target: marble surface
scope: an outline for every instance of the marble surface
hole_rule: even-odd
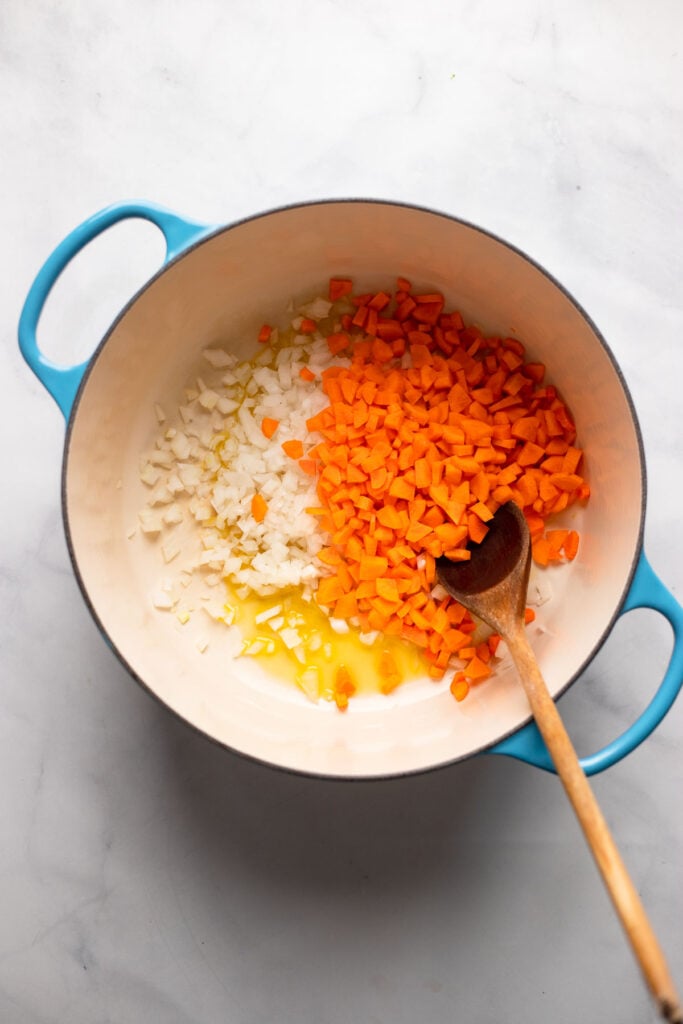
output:
[[[658,3],[521,0],[517,2],[309,0],[132,4],[5,0],[0,17],[1,206],[4,243],[0,257],[4,460],[0,588],[0,1020],[5,1024],[200,1024],[469,1022],[641,1024],[656,1017],[556,779],[513,762],[489,757],[404,781],[341,785],[278,774],[216,749],[170,717],[133,683],[102,641],[80,597],[68,561],[60,518],[59,477],[64,428],[58,410],[22,362],[16,348],[16,322],[27,289],[47,253],[77,222],[114,200],[142,196],[208,222],[224,222],[282,203],[316,197],[359,195],[402,199],[443,209],[481,224],[527,250],[569,287],[602,329],[621,364],[639,412],[649,471],[646,551],[668,587],[680,598],[683,579],[680,521],[683,198],[681,6],[673,0]],[[678,978],[683,986],[682,700],[656,733],[630,757],[595,780],[595,788]],[[46,352],[68,364],[88,354],[123,301],[156,269],[162,244],[152,228],[134,224],[117,228],[77,259],[54,291],[39,331]],[[653,612],[622,620],[605,649],[560,704],[578,747],[586,754],[630,724],[654,690],[667,660],[671,631]]]

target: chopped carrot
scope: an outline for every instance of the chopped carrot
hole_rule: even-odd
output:
[[[340,333],[330,334],[327,338],[327,345],[332,355],[335,355],[347,348],[350,342],[349,335],[343,332],[338,332]]]
[[[536,442],[539,424],[536,416],[530,416],[528,417],[521,417],[515,421],[511,432],[513,437],[532,443]]]
[[[295,439],[291,440],[285,441],[281,446],[286,455],[293,459],[301,459],[304,451],[302,441]]]
[[[356,691],[356,687],[353,681],[351,674],[346,666],[340,665],[336,670],[334,682],[333,693],[334,699],[337,706],[340,711],[346,711],[348,707],[349,699]]]
[[[527,441],[519,454],[517,462],[521,466],[528,466],[536,464],[544,455],[544,449],[540,446],[531,441]]]
[[[450,691],[455,699],[460,702],[466,698],[469,692],[470,688],[469,684],[466,679],[464,673],[458,673],[453,679],[450,685]]]
[[[299,376],[305,381],[310,382],[316,380],[316,375],[308,367],[304,366],[299,372]]]
[[[369,308],[380,312],[390,304],[391,300],[390,294],[380,291],[374,295],[368,304]]]
[[[582,478],[576,474],[561,472],[553,472],[550,476],[550,482],[560,490],[569,492],[576,491],[580,488],[583,482]]]
[[[344,354],[344,365],[334,365],[320,374],[328,406],[307,421],[307,429],[320,437],[304,459],[303,439],[285,441],[282,447],[317,484],[318,506],[309,510],[329,536],[319,558],[335,574],[321,578],[315,597],[335,617],[358,620],[365,631],[378,630],[407,639],[423,650],[431,678],[440,680],[453,658],[463,659],[464,671],[457,673],[450,687],[456,699],[463,699],[471,687],[490,675],[500,637],[473,643],[474,621],[462,606],[448,597],[438,600],[433,596],[437,557],[469,560],[472,545],[483,542],[498,506],[515,499],[527,518],[535,561],[549,566],[576,557],[580,537],[572,530],[546,528],[551,516],[590,496],[590,487],[581,474],[583,453],[576,441],[576,427],[556,388],[545,383],[545,366],[529,360],[519,339],[487,337],[477,326],[466,326],[460,313],[444,310],[444,296],[437,291],[414,294],[409,280],[399,276],[393,295],[388,289],[354,295],[350,278],[330,278],[330,301],[348,298],[351,312],[339,315],[340,328],[325,338],[331,355]],[[388,693],[401,679],[384,656],[377,665],[381,688]],[[349,695],[343,684],[334,688],[338,706],[345,709]],[[305,317],[299,332],[312,333],[318,325]],[[305,366],[301,377],[309,381],[316,376]]]
[[[392,578],[378,577],[376,583],[377,595],[389,601],[399,603],[401,601],[396,580]]]
[[[547,539],[543,536],[542,536],[537,539],[532,540],[532,553],[534,561],[541,566],[547,566],[550,560],[550,546]]]
[[[384,341],[378,338],[373,342],[372,351],[373,358],[379,363],[385,363],[393,358],[393,348]]]
[[[337,576],[326,576],[321,579],[318,586],[317,599],[320,604],[327,605],[333,605],[337,600],[343,596],[343,590],[341,582]]]
[[[329,301],[335,302],[352,292],[353,288],[352,280],[347,278],[330,278],[329,283]]]
[[[268,506],[265,500],[260,494],[256,493],[252,498],[251,507],[252,514],[255,520],[260,523],[264,520],[268,507]]]
[[[380,676],[380,688],[383,693],[387,694],[391,692],[401,683],[402,677],[392,653],[388,651],[383,651],[380,656],[378,666],[378,672]]]
[[[261,328],[258,335],[258,342],[264,344],[268,343],[271,337],[272,333],[272,327],[266,324],[264,324]]]
[[[349,619],[358,615],[358,604],[357,597],[353,594],[344,594],[335,602],[333,613],[335,618],[344,619]]]
[[[579,536],[576,531],[570,530],[563,545],[564,552],[568,560],[572,561],[575,558],[578,551],[579,541]]]
[[[360,304],[357,310],[351,321],[352,325],[358,327],[363,327],[367,321],[368,313],[368,307]]]
[[[480,518],[484,523],[489,521],[493,518],[493,514],[486,504],[478,500],[471,508],[471,512]]]
[[[475,654],[468,663],[465,669],[465,673],[468,679],[472,681],[478,681],[487,678],[491,673],[491,668],[485,663]]]
[[[359,568],[360,580],[375,580],[386,572],[388,565],[388,560],[385,556],[364,555],[360,557]]]
[[[264,417],[261,423],[261,430],[265,437],[269,439],[272,438],[279,425],[279,421],[269,417]]]
[[[352,679],[351,674],[346,666],[340,665],[337,669],[335,679],[335,690],[341,693],[345,693],[348,697],[355,693],[356,687]]]
[[[478,515],[469,513],[467,517],[467,526],[469,537],[474,543],[481,543],[487,534],[489,529]]]
[[[565,529],[547,530],[546,537],[549,545],[551,560],[555,561],[560,559],[562,551],[568,536],[569,531]]]

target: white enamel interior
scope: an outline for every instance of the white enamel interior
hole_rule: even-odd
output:
[[[643,468],[633,414],[614,364],[585,317],[555,284],[524,257],[491,236],[444,216],[408,207],[359,201],[325,203],[276,211],[217,233],[165,269],[130,305],[97,355],[72,418],[65,469],[66,520],[77,573],[97,618],[126,664],[162,702],[210,737],[248,755],[291,769],[333,776],[372,776],[416,771],[467,756],[515,730],[529,716],[525,698],[509,667],[457,705],[444,687],[422,680],[403,686],[392,697],[356,698],[347,714],[309,704],[297,688],[269,678],[258,660],[230,657],[235,645],[224,627],[216,626],[207,652],[199,654],[193,639],[193,621],[182,627],[174,616],[153,610],[150,594],[161,573],[157,547],[144,537],[126,538],[146,495],[138,477],[139,455],[157,433],[152,403],[177,408],[181,388],[201,364],[201,349],[219,342],[243,356],[252,355],[259,325],[280,319],[288,300],[324,292],[330,274],[351,275],[363,290],[392,281],[399,274],[446,295],[448,304],[489,331],[520,337],[532,358],[543,361],[576,417],[593,493],[587,508],[569,512],[564,520],[581,530],[581,551],[574,564],[547,572],[553,599],[542,607],[530,634],[552,693],[558,693],[595,652],[624,594],[639,547],[643,494]]]

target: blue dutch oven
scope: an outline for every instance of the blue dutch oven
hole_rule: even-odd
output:
[[[325,291],[328,278],[340,272],[371,288],[399,274],[445,292],[447,303],[491,332],[518,335],[563,394],[576,419],[593,496],[584,508],[572,510],[570,522],[583,538],[576,562],[551,571],[552,599],[541,607],[531,638],[552,694],[557,698],[587,667],[621,614],[640,607],[654,608],[670,621],[676,641],[664,678],[649,705],[627,731],[581,764],[592,775],[621,760],[650,734],[671,707],[683,681],[682,609],[651,569],[642,550],[646,479],[641,439],[633,404],[614,357],[593,322],[560,284],[522,252],[475,226],[432,210],[381,201],[349,200],[304,204],[270,211],[222,228],[199,224],[148,203],[122,203],[103,210],[72,231],[48,258],[31,287],[20,319],[19,338],[22,355],[60,407],[67,424],[63,471],[63,514],[70,556],[84,597],[105,638],[132,675],[170,709],[212,739],[240,753],[289,770],[337,778],[393,776],[434,768],[480,753],[507,755],[551,771],[552,765],[511,667],[503,664],[494,677],[457,706],[445,687],[421,679],[404,685],[389,697],[358,697],[344,717],[326,705],[312,706],[297,689],[269,676],[265,661],[234,657],[234,631],[211,621],[181,626],[175,617],[154,608],[151,596],[161,571],[156,546],[130,527],[146,497],[138,473],[139,456],[156,435],[155,403],[172,412],[186,383],[199,371],[202,349],[219,342],[241,358],[250,356],[259,325],[279,319],[292,296],[303,298]],[[121,312],[89,360],[69,368],[57,367],[37,348],[36,329],[45,301],[62,270],[90,240],[125,218],[143,218],[158,226],[167,241],[164,265]],[[200,654],[193,629],[209,630],[208,647]]]

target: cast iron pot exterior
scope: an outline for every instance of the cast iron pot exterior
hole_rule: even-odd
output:
[[[584,670],[622,612],[648,606],[667,616],[675,632],[675,645],[664,679],[647,709],[620,738],[582,763],[588,774],[605,769],[638,745],[666,715],[683,681],[682,609],[651,570],[642,552],[645,499],[645,469],[639,427],[627,388],[610,349],[589,317],[556,281],[523,253],[478,227],[433,210],[375,200],[333,200],[281,208],[218,229],[198,224],[147,203],[124,203],[105,209],[69,234],[48,259],[29,292],[20,321],[19,340],[25,358],[58,403],[67,420],[62,499],[68,547],[83,595],[105,638],[133,676],[170,709],[214,741],[270,765],[314,775],[347,778],[394,776],[435,768],[481,752],[506,754],[550,770],[551,764],[510,665],[457,706],[445,687],[423,679],[403,686],[391,696],[357,698],[345,716],[326,704],[312,706],[295,687],[269,677],[266,662],[234,657],[239,638],[198,613],[183,627],[174,616],[154,609],[151,596],[163,572],[157,546],[139,533],[128,537],[146,495],[138,476],[139,454],[150,447],[157,432],[154,403],[174,411],[187,381],[202,372],[202,349],[219,343],[243,359],[253,355],[255,336],[262,322],[277,322],[289,302],[325,292],[330,275],[350,275],[367,291],[399,275],[446,295],[447,303],[491,333],[521,338],[531,358],[542,361],[575,415],[593,494],[585,508],[570,509],[565,522],[581,531],[581,550],[574,564],[548,573],[553,598],[543,606],[531,637],[551,692],[557,697]],[[118,221],[131,217],[148,219],[162,229],[167,245],[166,263],[121,312],[90,360],[70,369],[55,367],[38,350],[35,334],[42,307],[59,273],[87,242]],[[208,650],[200,655],[194,639],[212,628]]]

